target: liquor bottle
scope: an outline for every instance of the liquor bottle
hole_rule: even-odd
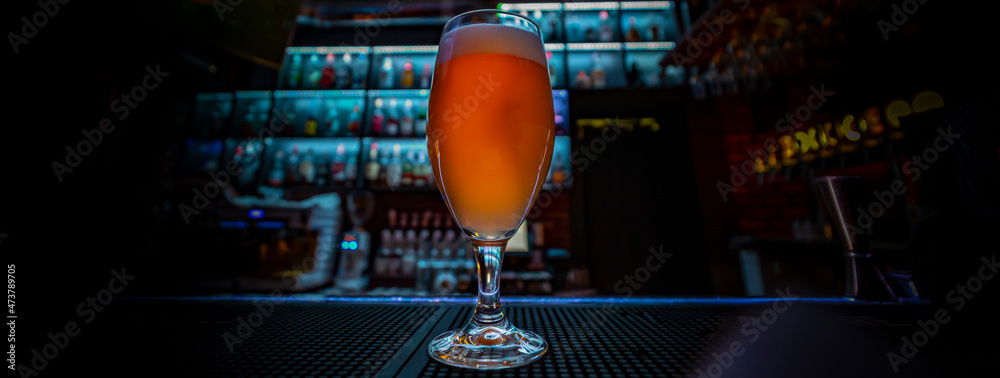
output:
[[[387,147],[379,150],[379,160],[380,170],[378,171],[377,186],[382,187],[388,187],[388,171],[389,165],[391,161],[391,149]]]
[[[385,117],[382,109],[383,103],[383,99],[377,98],[375,101],[375,108],[372,113],[371,130],[372,135],[381,136],[383,133],[383,126],[385,121]]]
[[[597,32],[593,26],[587,26],[584,32],[586,42],[597,42],[599,37],[598,36]]]
[[[544,41],[553,41],[553,28],[552,24],[543,19],[543,15],[540,9],[536,9],[533,15],[534,21],[538,24]]]
[[[350,53],[345,53],[342,58],[343,64],[336,67],[336,88],[341,89],[347,89],[351,88],[353,77],[351,62],[352,58]]]
[[[630,16],[628,22],[629,22],[629,26],[626,39],[627,42],[639,42],[641,39],[640,35],[639,30],[636,24],[636,19],[634,16]]]
[[[688,85],[690,88],[692,95],[692,97],[698,100],[704,99],[706,96],[706,86],[704,82],[701,78],[697,67],[690,67],[690,76],[688,80]]]
[[[603,10],[599,12],[599,40],[602,42],[612,42],[614,39],[614,34],[609,15],[607,10]]]
[[[649,35],[649,41],[657,42],[655,41],[661,41],[660,26],[652,12],[647,15]]]
[[[381,167],[379,163],[379,153],[378,144],[373,142],[370,147],[369,157],[365,167],[365,178],[370,188],[376,185]]]
[[[298,112],[295,110],[294,101],[285,101],[282,111],[282,115],[283,113],[287,119],[287,125],[286,123],[280,132],[282,136],[290,137],[294,135],[295,130],[297,126],[297,121]]]
[[[337,75],[335,66],[335,55],[331,52],[326,55],[326,63],[321,70],[320,87],[326,89],[333,89]]]
[[[417,187],[424,187],[428,185],[429,175],[431,169],[426,156],[426,149],[418,149],[413,168],[413,185]]]
[[[346,180],[345,163],[346,165],[345,146],[342,144],[337,144],[336,150],[331,167],[331,172],[334,186],[339,187],[344,187]]]
[[[580,28],[579,17],[575,15],[571,15],[566,18],[567,38],[567,42],[579,42],[581,39],[581,32]]]
[[[303,131],[303,135],[308,137],[315,136],[317,132],[318,126],[318,121],[313,109],[306,121],[305,120]]]
[[[379,78],[379,87],[383,89],[390,89],[394,87],[395,77],[392,60],[391,58],[384,58]]]
[[[238,185],[242,188],[248,188],[252,182],[256,172],[259,167],[259,160],[253,156],[253,144],[246,143],[246,148],[242,145],[237,146],[233,160],[238,162],[242,168],[237,179]]]
[[[315,89],[319,87],[320,82],[322,75],[319,57],[318,55],[311,55],[305,78],[306,83],[302,86],[307,89]]]
[[[415,230],[411,229],[406,232],[406,248],[404,249],[401,264],[401,275],[405,277],[413,277],[416,265],[416,253],[417,235]]]
[[[425,63],[422,70],[420,77],[420,88],[425,89],[430,88],[431,82],[431,67],[430,63]]]
[[[592,73],[592,78],[593,82],[592,87],[595,89],[601,89],[606,87],[606,72],[604,67],[597,52],[592,53],[593,70]]]
[[[299,166],[299,173],[302,178],[302,183],[307,186],[311,186],[314,182],[315,178],[315,167],[314,162],[313,151],[310,147],[306,152]]]
[[[429,253],[429,249],[421,248],[417,250],[415,274],[415,285],[414,287],[417,295],[424,295],[428,294],[430,276]]]
[[[380,241],[381,245],[374,264],[375,271],[375,275],[382,277],[388,276],[388,264],[391,257],[392,239],[390,229],[383,229],[380,234]]]
[[[283,183],[285,174],[284,173],[283,163],[284,151],[277,151],[275,154],[275,161],[270,172],[268,176],[268,185],[274,187],[281,187]]]
[[[404,232],[401,228],[393,231],[393,245],[394,247],[392,257],[388,266],[388,275],[392,277],[397,277],[401,275],[401,270],[403,250],[405,246]]]
[[[390,99],[389,105],[385,122],[385,135],[390,137],[394,137],[398,135],[400,130],[400,119],[396,99]]]
[[[387,166],[386,173],[386,185],[390,187],[396,187],[400,186],[402,178],[402,169],[401,146],[398,144],[394,144],[392,152],[392,157]]]
[[[327,104],[328,110],[325,121],[325,126],[323,132],[323,136],[328,137],[335,137],[340,134],[341,130],[341,126],[336,104],[332,101],[328,101]]]
[[[356,154],[351,153],[348,157],[346,165],[345,163],[346,181],[346,187],[353,187],[356,183],[358,171],[358,163]]]
[[[400,213],[399,216],[399,229],[407,229],[411,226],[409,226],[409,222],[410,218],[408,217],[406,213]]]
[[[626,72],[626,81],[630,87],[645,87],[645,83],[642,79],[642,73],[638,67],[638,62],[634,61],[631,63],[629,71]]]
[[[317,160],[315,164],[316,169],[315,178],[315,186],[321,188],[328,187],[330,183],[331,159],[330,151],[324,151],[322,155]]]
[[[302,57],[298,54],[293,55],[287,73],[286,88],[291,89],[295,89],[299,88],[302,75],[303,66],[302,61]]]
[[[255,106],[249,104],[247,113],[244,117],[244,121],[241,127],[241,132],[240,130],[242,136],[252,136],[254,133],[256,128],[255,125],[256,121],[255,110]]]
[[[354,66],[352,70],[353,80],[351,87],[353,89],[361,89],[365,87],[364,81],[367,77],[368,73],[368,65],[366,59],[362,59],[365,55],[360,55],[356,58],[352,59]]]
[[[352,113],[349,115],[348,120],[347,136],[353,136],[358,135],[360,129],[361,121],[360,110],[358,105],[355,105],[352,110]]]
[[[427,105],[426,101],[420,101],[418,107],[418,114],[415,120],[414,132],[416,137],[422,137],[426,136],[427,116]]]
[[[713,60],[712,62],[710,62],[705,74],[704,75],[704,81],[710,95],[714,97],[718,97],[722,95],[723,91],[722,86],[718,73],[716,69],[716,64]]]
[[[556,16],[556,12],[547,12],[545,15],[545,24],[548,25],[548,29],[551,30],[551,38],[545,40],[547,41],[556,42],[562,42],[561,29],[558,24],[558,19]]]
[[[390,229],[394,229],[398,227],[397,224],[398,226],[397,218],[398,220],[398,214],[396,210],[392,208],[390,208],[387,212],[387,218],[388,228]]]
[[[413,149],[407,149],[407,151],[404,155],[402,165],[402,171],[400,185],[404,186],[409,187],[414,185],[414,167],[413,162],[415,159],[415,154]],[[414,224],[417,220],[413,219]]]
[[[591,82],[590,78],[585,71],[582,70],[577,73],[575,80],[575,85],[573,86],[577,89],[591,89]]]
[[[294,184],[299,183],[300,179],[298,170],[300,161],[299,150],[297,145],[294,145],[291,154],[288,159],[286,166],[286,172],[285,179],[288,184]]]
[[[556,87],[558,77],[557,74],[557,70],[555,64],[553,60],[553,53],[550,51],[545,51],[548,67],[550,83],[550,86],[554,88]]]
[[[564,158],[560,153],[554,161],[552,171],[553,171],[552,180],[556,186],[561,188],[566,181],[567,175]]]
[[[403,137],[412,137],[414,132],[414,120],[412,100],[407,98],[404,103],[404,108],[400,122],[400,135]]]
[[[407,58],[403,66],[403,71],[401,75],[401,88],[409,89],[413,87],[415,78],[414,75],[413,63],[411,58]]]

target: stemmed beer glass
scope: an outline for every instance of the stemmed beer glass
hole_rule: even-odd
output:
[[[437,185],[454,218],[474,246],[478,272],[478,302],[472,319],[462,328],[441,334],[430,343],[428,351],[433,358],[448,365],[478,369],[499,369],[524,365],[541,357],[548,349],[546,342],[536,334],[513,326],[501,311],[498,280],[504,249],[538,195],[550,166],[555,134],[553,103],[544,48],[537,25],[520,15],[492,10],[480,10],[460,14],[446,23],[439,45],[428,106],[427,147]]]

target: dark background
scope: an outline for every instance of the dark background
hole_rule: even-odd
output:
[[[19,362],[31,357],[25,352],[46,341],[40,335],[60,329],[68,320],[79,320],[75,305],[106,287],[112,270],[124,267],[137,277],[126,291],[131,295],[162,288],[161,281],[198,263],[198,256],[187,256],[183,250],[166,250],[159,245],[177,225],[176,214],[159,202],[172,190],[160,178],[176,157],[169,152],[181,135],[168,127],[174,99],[202,91],[252,89],[274,82],[275,70],[231,57],[208,43],[219,30],[201,29],[167,11],[177,6],[122,1],[94,2],[75,1],[60,5],[59,13],[15,54],[7,44],[3,49],[5,122],[0,135],[3,173],[0,207],[0,250],[4,264],[16,264]],[[610,294],[615,280],[645,261],[648,247],[665,244],[677,253],[678,266],[653,278],[640,294],[729,295],[741,293],[724,249],[735,222],[714,223],[730,211],[708,184],[728,176],[728,164],[719,146],[718,160],[702,159],[699,142],[721,133],[699,128],[693,118],[730,111],[724,103],[693,103],[684,91],[662,92],[636,100],[626,96],[574,97],[574,112],[604,117],[609,111],[622,116],[655,116],[674,133],[630,134],[612,146],[575,180],[582,189],[572,192],[571,203],[587,210],[576,223],[573,246],[583,262],[600,271],[592,281],[602,294]],[[985,3],[927,0],[908,23],[909,27],[886,43],[875,25],[894,2],[884,1],[868,17],[851,21],[850,47],[829,53],[837,56],[837,66],[830,76],[810,82],[836,83],[837,94],[823,110],[848,112],[929,86],[937,89],[952,104],[995,103],[999,81],[995,42],[997,12]],[[968,269],[948,264],[963,257],[973,259],[995,248],[995,197],[966,200],[940,193],[937,198],[949,199],[949,220],[902,232],[899,238],[938,248],[922,251],[929,266],[946,266],[930,273],[967,277]],[[158,65],[171,75],[123,121],[115,121],[115,128],[83,163],[58,183],[50,165],[65,158],[64,146],[81,141],[81,130],[97,128],[100,118],[113,116],[109,103],[141,81],[147,65]],[[386,31],[380,44],[436,44],[439,29]],[[21,30],[21,17],[40,10],[36,1],[5,2],[4,31]],[[741,105],[780,110],[798,106],[779,97],[755,96],[736,99]],[[220,62],[214,75],[183,57],[189,50]],[[295,39],[298,44],[327,43],[325,39],[304,32]],[[99,338],[83,326],[81,338]],[[185,264],[160,265],[163,260],[176,261],[178,255]],[[952,248],[957,239],[969,248]],[[973,210],[985,213],[977,219],[969,215]],[[247,0],[240,7],[260,6]],[[284,44],[274,46],[279,57]],[[759,119],[778,119],[778,113]]]

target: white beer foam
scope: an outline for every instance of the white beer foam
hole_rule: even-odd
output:
[[[472,24],[457,28],[442,36],[437,55],[436,64],[441,64],[453,58],[465,55],[490,53],[501,54],[507,54],[535,61],[543,66],[547,67],[544,48],[540,37],[528,31],[516,27],[494,24]]]

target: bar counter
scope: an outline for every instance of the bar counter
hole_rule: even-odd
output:
[[[135,369],[135,376],[347,376],[456,377],[477,376],[656,377],[895,376],[956,376],[996,367],[994,363],[949,345],[960,325],[942,323],[929,342],[917,336],[919,355],[893,360],[888,356],[908,353],[901,338],[912,339],[935,314],[930,303],[920,301],[881,303],[835,298],[795,297],[793,293],[780,293],[784,297],[762,298],[555,298],[503,297],[504,311],[515,325],[537,332],[548,342],[549,350],[540,360],[523,367],[486,372],[452,368],[436,362],[427,355],[427,345],[434,336],[468,322],[476,304],[474,297],[352,297],[237,295],[194,297],[118,297],[83,334],[68,358]]]

